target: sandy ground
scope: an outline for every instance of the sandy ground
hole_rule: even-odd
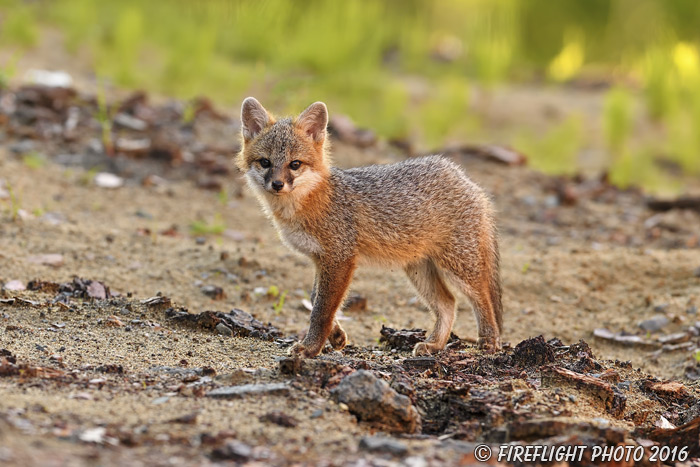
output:
[[[50,166],[32,170],[5,154],[1,168],[30,219],[2,224],[2,281],[39,279],[64,282],[76,276],[103,281],[116,292],[146,298],[159,292],[193,312],[242,308],[291,334],[304,331],[308,314],[300,303],[309,292],[313,273],[310,261],[287,250],[239,178],[231,181],[229,192],[243,195],[222,201],[219,194],[193,188],[188,182],[174,182],[158,187],[129,186],[114,190],[95,188],[83,172]],[[655,316],[660,305],[672,321],[665,333],[696,321],[687,310],[699,301],[700,281],[692,272],[700,265],[700,251],[683,247],[683,242],[693,242],[698,216],[690,211],[661,214],[665,227],[655,238],[643,224],[655,215],[641,205],[641,197],[620,195],[611,202],[585,201],[574,207],[558,206],[547,208],[553,201],[545,178],[521,168],[508,168],[476,161],[465,161],[467,172],[493,194],[499,214],[506,319],[504,338],[514,343],[537,334],[569,341],[589,339],[595,327],[636,332],[638,321]],[[375,344],[381,324],[397,328],[428,327],[432,323],[401,271],[360,269],[351,290],[367,299],[367,311],[346,313],[345,324],[352,342],[361,345]],[[339,145],[336,158],[343,167],[396,160],[402,156],[387,152],[365,151]],[[596,344],[604,356],[632,360],[634,364],[671,376],[683,375],[680,369],[656,364],[638,351]],[[469,306],[463,299],[454,332],[461,337],[475,337],[474,321]],[[190,234],[190,225],[198,220],[227,227],[223,235],[200,236]],[[29,262],[29,256],[54,253],[63,255],[63,266],[52,267]],[[272,286],[289,293],[279,314],[272,307],[278,300],[259,292]],[[208,284],[222,287],[227,298],[213,301],[200,290]],[[169,229],[175,236],[161,234]]]
[[[75,276],[102,281],[123,298],[103,302],[75,301],[71,310],[61,307],[3,306],[0,345],[26,364],[63,370],[93,383],[82,385],[1,377],[0,459],[14,465],[158,465],[215,462],[203,455],[208,438],[228,433],[257,447],[256,456],[271,463],[302,461],[324,464],[358,456],[357,438],[374,431],[334,403],[302,387],[290,396],[268,396],[229,401],[180,397],[182,375],[171,368],[214,368],[219,384],[274,381],[277,361],[286,351],[275,343],[190,331],[168,324],[163,313],[124,300],[139,300],[161,294],[192,313],[240,308],[294,336],[305,330],[308,314],[301,303],[310,289],[312,273],[310,262],[287,251],[239,178],[231,178],[227,193],[242,193],[225,199],[184,180],[146,187],[131,179],[120,189],[94,187],[90,173],[49,163],[33,169],[0,148],[0,173],[18,199],[22,219],[12,220],[9,200],[3,200],[0,228],[0,282],[39,280],[65,282]],[[700,280],[692,274],[700,264],[698,248],[689,248],[700,223],[697,213],[677,212],[662,214],[660,231],[648,226],[654,213],[646,210],[638,194],[615,193],[610,199],[582,199],[572,208],[555,203],[551,180],[521,167],[509,167],[458,157],[470,175],[492,193],[499,212],[505,315],[504,340],[514,343],[539,334],[571,343],[585,338],[600,359],[631,360],[633,366],[663,377],[682,378],[693,359],[687,350],[652,356],[650,350],[602,343],[591,336],[595,327],[638,333],[637,322],[663,312],[671,321],[662,331],[669,334],[695,323],[692,307],[700,298]],[[367,299],[367,310],[345,312],[343,325],[355,347],[374,348],[382,325],[398,328],[430,328],[432,322],[400,271],[362,269],[357,274],[351,290]],[[344,167],[402,159],[389,148],[363,150],[336,143],[336,160]],[[75,443],[77,434],[98,426],[129,431],[116,443],[108,436],[99,443]],[[295,430],[259,422],[258,416],[279,409],[301,421]],[[463,300],[454,332],[462,338],[475,338],[474,318]],[[441,460],[436,439],[410,439],[410,452]],[[190,225],[197,220],[225,225],[226,232],[216,235],[191,234]],[[62,254],[62,264],[56,267],[33,263],[32,255]],[[4,291],[4,296],[46,301],[52,296],[35,292]],[[281,308],[265,293],[272,285],[288,294]],[[215,301],[202,292],[202,286],[221,286],[226,297]],[[196,424],[172,423],[174,418],[196,413]],[[454,449],[445,451],[445,461],[466,455]],[[115,315],[125,326],[109,327],[110,315]],[[128,439],[140,436],[149,442],[132,439],[133,448],[124,449]],[[104,369],[108,365],[123,367],[116,374]]]

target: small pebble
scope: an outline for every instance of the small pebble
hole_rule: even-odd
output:
[[[664,328],[669,322],[668,318],[662,315],[658,315],[650,319],[639,322],[639,327],[645,331],[650,332],[657,332]]]
[[[404,444],[394,439],[382,436],[366,436],[361,439],[359,445],[360,449],[375,452],[384,452],[396,455],[405,455],[408,451],[408,447]]]
[[[623,381],[617,384],[618,389],[619,388],[626,391],[630,391],[631,387],[630,382],[628,381]]]
[[[223,323],[218,323],[215,329],[218,333],[225,336],[231,336],[233,333],[231,329]]]

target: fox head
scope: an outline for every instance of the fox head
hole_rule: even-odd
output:
[[[278,203],[284,200],[299,200],[312,191],[328,176],[329,170],[326,154],[328,113],[325,103],[317,102],[311,105],[295,119],[287,118],[276,120],[254,97],[247,97],[242,104],[241,115],[243,144],[242,149],[237,158],[237,166],[244,172],[248,183],[258,196],[270,202]]]

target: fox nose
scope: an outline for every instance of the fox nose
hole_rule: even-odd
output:
[[[273,181],[271,184],[273,189],[276,191],[280,191],[284,186],[284,182],[280,181]]]

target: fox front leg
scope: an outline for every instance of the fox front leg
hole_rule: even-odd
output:
[[[328,338],[330,345],[336,350],[340,350],[344,348],[346,344],[347,340],[347,335],[340,325],[337,319],[335,319],[333,327],[330,334]],[[313,287],[312,288],[310,298],[311,303],[315,305],[317,293],[318,275],[317,272],[314,277]]]
[[[346,335],[335,319],[335,315],[338,309],[342,304],[350,284],[355,267],[354,259],[343,261],[325,261],[321,258],[318,263],[313,298],[313,309],[311,314],[309,329],[303,341],[292,346],[288,352],[292,355],[296,355],[306,358],[316,357],[321,351],[326,341],[329,337],[333,348],[341,348],[345,345]]]

